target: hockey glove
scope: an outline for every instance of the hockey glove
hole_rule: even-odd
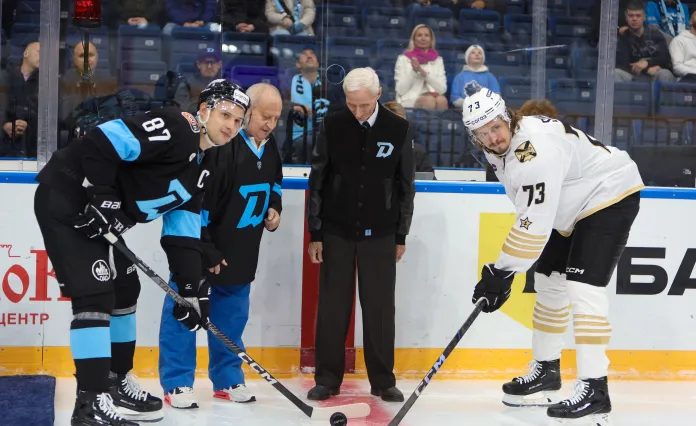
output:
[[[73,221],[73,226],[84,233],[91,239],[104,235],[111,232],[118,237],[136,224],[121,210],[121,201],[114,189],[109,187],[96,187],[92,186],[87,188],[87,195],[90,200],[86,206],[84,212],[77,216]]]
[[[476,303],[481,298],[485,298],[488,302],[482,310],[487,313],[494,312],[503,306],[510,296],[511,288],[514,278],[514,272],[510,271],[505,271],[496,269],[493,264],[488,264],[483,267],[482,274],[482,278],[476,286],[473,294],[472,303]]]
[[[211,289],[207,280],[203,278],[198,285],[194,284],[183,284],[179,290],[179,294],[193,306],[191,307],[186,307],[177,303],[173,309],[173,316],[183,325],[191,331],[196,331],[202,328],[207,329],[210,312],[210,305],[209,298]]]

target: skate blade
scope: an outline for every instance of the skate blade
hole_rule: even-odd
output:
[[[613,426],[610,415],[608,414],[595,414],[576,419],[570,419],[552,418],[549,423],[549,426]]]
[[[558,391],[544,391],[524,396],[504,394],[502,401],[504,405],[511,407],[546,407],[560,401],[558,397]]]
[[[144,422],[148,423],[153,422],[158,422],[162,420],[164,416],[162,410],[153,411],[149,412],[140,412],[132,410],[118,406],[117,410],[124,419],[136,422]]]

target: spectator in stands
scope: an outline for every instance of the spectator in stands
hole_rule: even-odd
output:
[[[162,17],[163,5],[163,1],[141,0],[120,0],[109,3],[113,8],[113,13],[116,20],[116,25],[129,25],[143,27],[150,25],[159,26]]]
[[[312,26],[315,19],[315,7],[314,0],[266,0],[265,11],[265,15],[270,27],[270,35],[304,35],[309,36],[314,34]]]
[[[36,157],[37,137],[38,91],[38,76],[40,61],[40,42],[31,42],[25,48],[21,65],[7,71],[7,101],[3,125],[4,137],[0,147],[0,156],[13,157]]]
[[[646,6],[647,25],[660,30],[664,35],[668,45],[669,45],[672,39],[686,30],[689,19],[688,7],[679,0],[658,0],[656,1],[649,1]]]
[[[287,141],[283,146],[283,159],[284,163],[307,164],[310,158],[313,145],[313,134],[314,124],[320,125],[328,108],[329,101],[321,96],[322,92],[322,81],[319,72],[319,62],[315,50],[306,47],[298,57],[296,65],[301,72],[294,76],[291,83],[291,91],[290,98],[295,112],[292,127],[292,141]]]
[[[406,139],[411,138],[414,142],[413,147],[415,168],[416,172],[430,172],[434,173],[434,169],[430,162],[430,158],[425,148],[420,144],[415,142],[415,127],[413,123],[410,123],[409,131],[410,135]],[[407,119],[406,111],[402,105],[395,101],[389,101],[382,104],[383,107],[391,111],[401,117]]]
[[[448,103],[444,94],[447,89],[447,83],[443,59],[435,49],[436,43],[435,36],[431,28],[421,23],[413,29],[407,50],[402,54],[398,56],[395,67],[395,82],[396,100],[406,108],[415,108],[444,110],[448,108]]]
[[[261,0],[220,0],[222,8],[222,14],[223,32],[227,31],[264,33],[268,33],[268,24],[265,17],[265,3]]]
[[[485,64],[485,51],[480,45],[472,45],[466,50],[465,55],[466,64],[458,75],[453,80],[450,98],[451,103],[457,108],[461,108],[467,95],[464,89],[465,84],[473,80],[477,81],[481,87],[489,89],[494,92],[500,94],[500,89],[498,81]]]
[[[546,99],[532,99],[525,102],[518,112],[524,116],[543,116],[551,118],[558,119],[558,113],[556,107],[552,104],[550,100]]]
[[[650,80],[655,80],[661,82],[672,82],[676,80],[670,69],[672,67],[668,46],[662,33],[651,26],[645,27],[645,11],[640,1],[630,2],[627,7],[626,14],[628,30],[618,36],[616,60],[615,81],[620,82]]]
[[[669,46],[669,50],[671,55],[674,73],[678,77],[680,77],[680,81],[691,82],[696,82],[696,11],[691,15],[690,24],[691,28],[681,33],[673,39]]]
[[[166,0],[166,5],[165,10],[167,22],[163,29],[164,35],[170,35],[175,28],[182,27],[205,28],[211,30],[219,29],[219,25],[215,23],[217,15],[217,0]]]
[[[85,43],[81,42],[76,44],[73,50],[73,60],[72,67],[65,72],[61,78],[61,92],[59,102],[59,116],[60,120],[66,119],[74,110],[79,104],[92,97],[101,96],[115,92],[117,88],[117,81],[108,72],[97,69],[99,53],[95,45],[89,42],[87,52],[88,61],[87,68],[85,68]]]

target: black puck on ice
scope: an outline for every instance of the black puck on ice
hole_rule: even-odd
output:
[[[335,412],[330,418],[330,425],[333,426],[343,426],[347,425],[347,418],[344,414],[340,412]]]

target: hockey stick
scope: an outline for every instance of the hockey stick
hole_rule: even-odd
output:
[[[414,391],[396,415],[387,426],[397,426],[404,418],[421,394],[432,378],[442,366],[446,359],[458,344],[461,339],[473,323],[484,307],[488,303],[485,298],[481,298],[477,301],[473,311],[452,339],[449,344],[422,381],[418,385]]]
[[[348,418],[359,418],[369,416],[371,407],[365,403],[360,403],[329,407],[313,407],[305,403],[284,386],[267,371],[242,350],[210,321],[207,325],[209,330],[229,349],[237,355],[307,416],[313,419],[324,420],[329,420],[334,413],[341,412]],[[108,232],[104,237],[149,277],[177,303],[186,307],[192,307],[190,303],[183,298],[147,265],[140,259],[113,234]]]

